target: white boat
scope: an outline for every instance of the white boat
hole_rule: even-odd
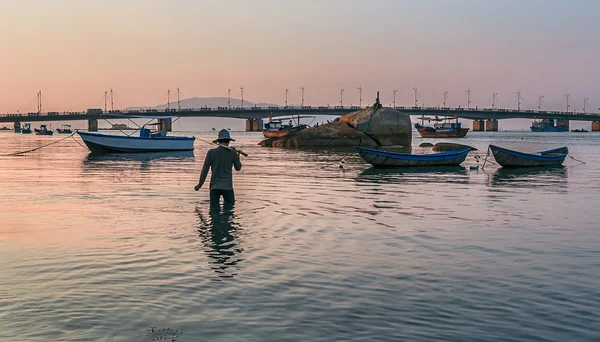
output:
[[[95,132],[77,132],[91,152],[102,152],[106,153],[111,152],[153,152],[176,151],[192,151],[194,148],[195,137],[166,136],[166,131],[161,131],[151,135],[149,129],[143,128],[140,131],[140,136],[112,135]]]

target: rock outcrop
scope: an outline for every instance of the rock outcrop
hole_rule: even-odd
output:
[[[283,137],[263,140],[259,145],[270,147],[301,148],[360,146],[370,147],[379,146],[411,146],[412,138],[412,128],[409,116],[391,108],[383,108],[378,102],[373,107],[346,114],[333,122],[305,129],[301,131],[289,134]]]
[[[473,151],[476,151],[477,149],[473,147],[466,145],[454,143],[449,143],[441,142],[435,144],[432,149],[433,151],[440,152],[448,151],[457,150],[468,148],[469,148]]]
[[[350,127],[348,124],[338,121],[333,122],[305,129],[301,131],[289,134],[283,137],[263,140],[259,145],[269,147],[300,148],[331,147],[354,146],[359,146],[372,147],[377,146],[377,143],[367,135]]]
[[[412,126],[410,116],[392,108],[385,107],[380,109],[369,108],[350,113],[340,117],[340,122],[345,122],[357,130],[366,134],[378,142],[378,145],[385,146],[401,145],[402,146],[411,146],[412,140]]]

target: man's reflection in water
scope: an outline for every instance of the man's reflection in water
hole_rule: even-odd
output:
[[[197,207],[196,211],[199,217],[199,224],[198,231],[201,238],[206,247],[207,253],[211,259],[209,262],[210,266],[217,274],[221,278],[231,278],[236,275],[239,268],[238,264],[241,260],[239,256],[243,249],[236,240],[241,230],[239,226],[235,223],[235,218],[234,205],[230,204],[225,204],[222,208],[212,208],[207,212],[206,208]]]

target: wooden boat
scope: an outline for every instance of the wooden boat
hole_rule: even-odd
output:
[[[426,166],[443,166],[458,165],[464,161],[471,149],[469,148],[445,152],[430,154],[410,154],[391,152],[367,148],[356,147],[357,151],[366,162],[376,167],[403,167]]]
[[[122,152],[138,153],[153,152],[184,151],[193,151],[194,145],[195,137],[167,136],[167,130],[160,130],[152,132],[145,126],[155,126],[159,123],[148,123],[139,129],[140,133],[139,136],[118,135],[113,135],[95,132],[77,132],[80,136],[90,151],[99,153]],[[171,117],[158,116],[160,117],[136,116],[138,118],[162,119]]]
[[[139,137],[119,135],[112,135],[95,132],[77,132],[91,152],[136,152],[134,153],[149,152],[180,151],[193,151],[195,137],[184,137],[157,135],[151,135],[144,132],[148,129],[142,129]]]
[[[470,128],[463,128],[457,117],[453,123],[452,119],[448,117],[441,118],[441,119],[436,116],[435,118],[430,118],[422,116],[420,119],[420,123],[415,124],[415,127],[420,135],[425,138],[458,138],[465,137],[469,129]],[[425,126],[425,120],[435,122],[433,126]]]
[[[550,150],[532,153],[525,153],[511,150],[492,145],[489,146],[489,147],[497,163],[502,166],[507,168],[514,167],[529,167],[552,166],[561,165],[568,154],[568,147],[562,147]]]
[[[52,135],[53,133],[53,131],[47,129],[47,127],[45,124],[41,124],[39,129],[34,129],[36,135]]]
[[[309,126],[305,124],[300,124],[300,118],[315,118],[312,116],[297,116],[299,117],[285,118],[278,118],[274,119],[270,118],[269,122],[265,124],[263,130],[262,129],[263,135],[267,138],[279,138],[291,133],[301,131]],[[289,123],[285,124],[282,122],[289,119]],[[294,119],[296,121],[294,124]]]
[[[21,129],[21,133],[24,134],[30,134],[31,132],[31,124],[29,123],[25,123]]]
[[[71,125],[61,125],[61,128],[58,128],[56,129],[57,133],[62,134],[72,134]]]

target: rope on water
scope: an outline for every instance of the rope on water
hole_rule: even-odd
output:
[[[570,155],[568,155],[570,158],[582,164],[586,164],[586,163],[573,157]]]
[[[488,147],[485,159],[484,158],[484,163],[482,167],[482,170],[484,170],[485,166],[486,165],[490,150],[489,147]]]
[[[82,144],[75,138],[74,139],[74,135],[71,135],[71,136],[75,142],[85,149],[88,150],[90,150],[87,147]]]
[[[41,149],[55,144],[65,140],[74,136],[75,133],[72,133],[72,134],[66,137],[61,139],[39,147],[29,150],[18,152],[9,154],[5,154],[1,156],[16,156],[31,152],[33,152]]]

